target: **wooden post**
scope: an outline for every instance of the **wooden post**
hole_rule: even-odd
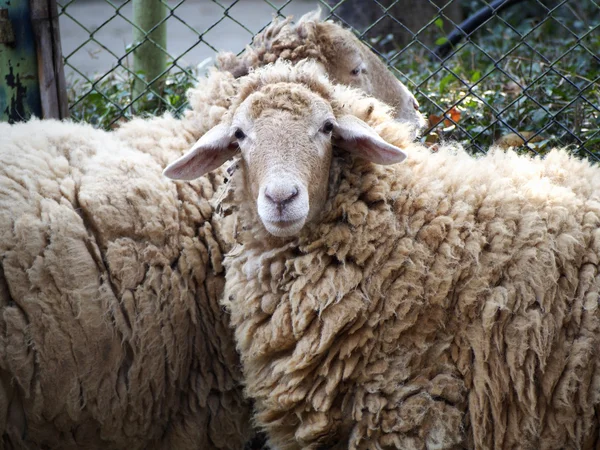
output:
[[[166,49],[167,42],[166,23],[158,24],[165,19],[167,11],[166,5],[160,0],[133,0],[133,22],[139,29],[133,27],[133,37],[134,45],[140,42],[146,41],[133,51],[134,72],[143,74],[145,78],[145,83],[138,79],[134,80],[133,93],[134,99],[144,93],[148,86],[159,93],[161,89],[161,79],[151,82],[161,75],[166,68],[167,60],[167,54],[161,49]],[[146,40],[147,33],[157,26],[148,36],[153,42]]]
[[[69,113],[66,86],[58,20],[58,10],[56,0],[30,0],[32,25],[37,49],[38,71],[42,110],[42,118],[48,118],[63,119],[68,117]]]
[[[41,113],[40,95],[38,82],[36,52],[31,25],[29,0],[0,0],[0,121],[5,121],[11,123],[27,120],[33,115],[40,117]]]

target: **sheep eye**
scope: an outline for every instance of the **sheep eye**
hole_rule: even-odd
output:
[[[352,76],[356,76],[362,73],[362,74],[366,74],[367,72],[367,68],[364,62],[361,62],[356,68],[351,71]]]
[[[329,121],[328,121],[322,126],[321,130],[323,133],[328,134],[332,132],[334,128],[334,126],[333,122]]]
[[[237,140],[243,140],[246,136],[244,132],[240,129],[239,128],[235,131],[234,135]]]

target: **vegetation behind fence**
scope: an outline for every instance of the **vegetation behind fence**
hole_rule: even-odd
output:
[[[553,145],[572,145],[573,151],[600,161],[600,4],[593,0],[527,0],[523,1],[443,0],[366,0],[318,1],[323,11],[323,15],[353,27],[361,38],[385,59],[392,70],[415,93],[423,111],[429,117],[429,128],[422,139],[430,143],[445,139],[458,139],[474,151],[483,150],[493,143],[523,148],[541,154]],[[65,57],[66,67],[71,71],[69,95],[72,117],[109,128],[135,114],[155,114],[168,111],[178,114],[186,107],[185,92],[195,81],[201,71],[197,66],[182,64],[184,57],[196,46],[205,45],[215,52],[218,48],[206,37],[224,21],[234,21],[247,35],[249,44],[255,31],[267,25],[270,18],[267,14],[260,26],[246,23],[240,8],[241,1],[211,1],[223,11],[220,19],[205,29],[189,28],[195,37],[186,51],[177,55],[168,54],[164,40],[164,25],[171,21],[179,21],[187,26],[188,17],[182,17],[177,13],[185,0],[176,3],[159,0],[127,0],[117,3],[112,0],[103,0],[109,13],[107,19],[95,30],[85,28],[90,38]],[[115,63],[103,73],[88,75],[71,63],[72,56],[91,42],[103,48],[98,32],[111,21],[123,20],[136,31],[137,40],[117,54],[103,46],[114,55]],[[145,2],[163,10],[164,14],[147,14],[141,18],[128,16],[123,12],[130,2]],[[286,15],[286,9],[294,0],[274,2],[262,0],[274,15]],[[74,3],[87,0],[64,0],[60,7],[63,22],[69,20],[80,21],[69,11]],[[137,52],[152,59],[132,64]],[[157,51],[165,56],[166,66],[152,58]],[[481,22],[470,20],[475,16],[484,18]]]

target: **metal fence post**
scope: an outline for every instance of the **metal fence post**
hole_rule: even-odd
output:
[[[37,71],[36,49],[31,25],[29,0],[0,0],[0,73],[0,121],[6,121],[12,123],[29,119],[32,115],[40,117],[42,113]]]
[[[160,91],[160,80],[156,80],[166,69],[167,56],[165,52],[167,41],[166,17],[167,7],[161,0],[133,0],[133,33],[134,45],[141,43],[133,52],[134,70],[135,74],[144,73],[145,83],[137,78],[134,82],[133,89],[133,100],[141,96],[148,87]]]
[[[31,20],[36,43],[38,66],[38,74],[43,118],[63,119],[69,117],[69,112],[63,61],[58,20],[58,10],[56,0],[30,0],[31,12]]]

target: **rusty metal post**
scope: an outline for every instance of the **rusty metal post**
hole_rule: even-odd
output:
[[[29,119],[33,115],[41,117],[42,113],[38,79],[36,50],[30,16],[30,9],[29,0],[0,0],[0,43],[0,121],[6,121],[12,123]]]

